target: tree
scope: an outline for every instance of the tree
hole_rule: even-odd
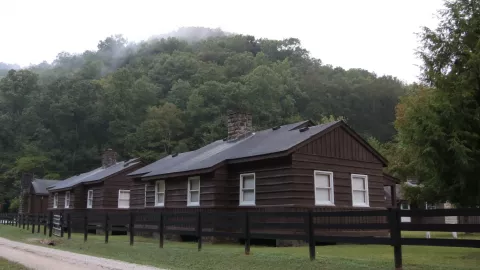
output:
[[[148,162],[172,153],[194,150],[213,141],[225,138],[227,134],[226,116],[229,109],[252,112],[254,129],[258,130],[309,119],[322,122],[338,120],[334,116],[344,116],[348,123],[363,135],[374,136],[382,143],[391,138],[395,131],[390,124],[396,115],[394,106],[406,87],[392,76],[378,77],[373,73],[360,69],[347,70],[322,64],[322,60],[312,58],[298,39],[292,38],[281,40],[257,39],[253,36],[228,34],[218,29],[190,28],[172,34],[179,37],[163,36],[132,44],[120,36],[111,36],[99,42],[97,49],[74,54],[62,51],[52,63],[45,62],[25,69],[10,70],[0,81],[0,189],[0,201],[9,201],[18,195],[20,174],[24,172],[33,172],[39,177],[62,179],[98,167],[101,153],[107,147],[114,148],[123,159],[140,156]]]
[[[429,197],[439,201],[448,201],[459,206],[478,206],[480,202],[480,183],[477,178],[480,172],[480,48],[479,32],[480,26],[480,2],[468,0],[445,1],[445,9],[439,13],[440,23],[436,29],[424,28],[420,34],[421,46],[418,53],[423,61],[423,82],[432,88],[420,86],[403,99],[397,108],[397,119],[395,123],[398,133],[398,149],[404,163],[404,173],[414,174],[419,178],[423,187],[422,192],[434,192]]]

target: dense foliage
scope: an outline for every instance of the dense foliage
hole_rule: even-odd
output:
[[[391,168],[403,177],[414,176],[420,180],[422,187],[413,195],[420,200],[434,202],[438,201],[443,202],[448,201],[459,206],[480,206],[480,183],[477,177],[480,173],[480,20],[480,2],[469,0],[445,1],[445,9],[439,13],[440,23],[436,29],[424,28],[420,35],[422,45],[418,52],[423,62],[423,85],[414,86],[401,101],[397,108],[397,115],[395,124],[398,134],[392,149],[395,153],[390,160],[394,162]]]
[[[129,44],[120,36],[112,36],[98,43],[98,51],[87,51],[79,55],[61,53],[52,64],[44,63],[25,70],[10,70],[0,83],[0,198],[11,198],[16,194],[19,174],[28,171],[47,178],[62,178],[98,166],[101,150],[111,146],[123,157],[140,156],[150,161],[172,152],[191,150],[226,136],[225,118],[228,109],[249,110],[253,115],[255,129],[261,129],[304,119],[311,119],[318,122],[333,115],[345,117],[352,127],[366,137],[373,136],[384,142],[393,136],[394,108],[406,87],[392,76],[379,77],[367,71],[359,69],[346,70],[322,64],[320,60],[312,58],[297,39],[276,40],[258,39],[250,36],[219,34],[218,30],[212,30],[215,36],[192,42],[175,38],[153,39],[137,44]],[[203,32],[195,38],[206,36]]]

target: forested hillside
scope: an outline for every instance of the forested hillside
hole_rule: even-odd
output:
[[[44,63],[25,70],[11,70],[0,82],[0,200],[14,197],[18,191],[14,188],[21,172],[31,172],[47,178],[62,178],[98,166],[101,151],[107,147],[113,148],[123,157],[140,156],[151,161],[169,153],[187,151],[226,136],[225,118],[228,109],[248,110],[252,113],[255,129],[262,129],[305,119],[318,121],[331,116],[346,118],[349,125],[366,137],[373,136],[382,142],[391,139],[394,134],[395,106],[407,87],[393,77],[376,75],[361,69],[348,70],[323,64],[319,59],[313,59],[297,39],[276,40],[258,39],[250,36],[218,34],[218,29],[214,37],[202,40],[205,32],[190,41],[175,38],[153,39],[137,44],[129,44],[120,36],[109,37],[99,43],[97,51],[86,51],[80,56],[62,52],[52,64]]]

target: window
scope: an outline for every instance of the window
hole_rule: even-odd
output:
[[[56,193],[54,194],[53,203],[53,208],[58,208],[58,193]]]
[[[255,174],[253,173],[249,173],[247,174],[241,174],[240,177],[240,205],[255,205]]]
[[[318,171],[314,171],[314,176],[315,198],[315,205],[334,205],[334,193],[333,176],[333,172]]]
[[[148,206],[147,205],[147,192],[148,184],[145,184],[144,199],[144,207]]]
[[[129,208],[130,202],[130,190],[119,190],[118,201],[118,208]]]
[[[87,195],[87,208],[92,208],[93,206],[93,190],[88,190]]]
[[[163,180],[159,180],[161,181],[156,181],[155,186],[155,206],[164,206],[165,200],[165,181]]]
[[[65,195],[65,208],[69,208],[70,202],[70,191],[67,191]]]
[[[352,205],[355,206],[360,206],[369,207],[368,181],[368,177],[369,176],[365,175],[351,174],[352,190]]]
[[[187,206],[199,206],[200,204],[200,177],[196,176],[197,177],[192,177],[188,178],[188,185],[187,202]]]

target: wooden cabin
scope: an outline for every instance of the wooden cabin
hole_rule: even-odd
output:
[[[61,181],[56,180],[34,179],[32,182],[30,195],[27,202],[28,206],[25,213],[30,213],[34,214],[41,213],[46,213],[48,208],[48,202],[49,196],[47,188],[57,184]]]
[[[49,197],[48,202],[48,210],[71,209],[77,210],[94,209],[106,210],[117,209],[128,209],[130,205],[130,193],[131,179],[125,176],[145,165],[138,159],[133,159],[126,161],[117,162],[117,153],[108,148],[102,156],[102,166],[91,171],[76,175],[62,181],[53,186],[48,188]]]
[[[157,211],[174,211],[179,208],[195,211],[227,210],[232,211],[250,210],[255,211],[303,211],[310,209],[321,211],[376,209],[387,209],[384,186],[395,188],[395,184],[382,171],[388,161],[383,157],[359,135],[343,121],[339,121],[318,125],[310,121],[304,121],[259,131],[252,131],[252,118],[249,114],[232,112],[228,116],[228,138],[214,142],[194,151],[170,155],[129,174],[135,180],[132,182],[130,208],[135,209],[153,209]]]
[[[32,173],[23,173],[21,180],[21,191],[18,212],[24,214],[33,214],[44,213],[47,211],[48,203],[48,193],[47,188],[59,182],[58,180],[39,179],[35,177]]]

